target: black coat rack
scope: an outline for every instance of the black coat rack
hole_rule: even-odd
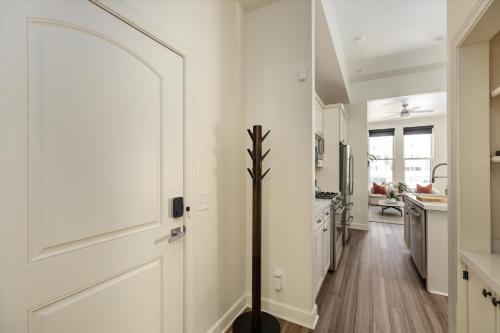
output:
[[[271,169],[267,169],[262,175],[262,162],[271,150],[269,149],[262,155],[262,143],[270,133],[270,129],[262,136],[262,126],[258,125],[253,125],[253,131],[247,130],[248,133],[253,142],[253,150],[247,149],[253,163],[253,168],[247,170],[252,180],[253,184],[252,237],[252,310],[242,314],[237,318],[233,324],[233,333],[280,333],[280,322],[272,315],[261,311],[261,247],[262,225],[262,213],[261,209],[262,205],[262,181]]]

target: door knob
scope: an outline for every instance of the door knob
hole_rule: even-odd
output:
[[[182,227],[178,227],[170,230],[170,234],[168,234],[156,240],[155,239],[155,243],[158,243],[163,241],[167,239],[169,243],[171,243],[185,236],[186,232],[186,227],[184,224]]]
[[[173,229],[171,229],[171,233],[169,239],[168,237],[168,242],[171,243],[183,237],[185,237],[184,236],[186,232],[186,228],[184,224],[182,227],[178,227]]]
[[[495,307],[500,304],[500,299],[499,301],[496,297],[492,297],[492,303]]]
[[[483,288],[482,293],[485,298],[488,296],[491,296],[492,294],[493,293],[489,292],[485,289],[484,290]]]

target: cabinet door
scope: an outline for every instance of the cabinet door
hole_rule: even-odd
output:
[[[322,242],[323,236],[323,223],[318,223],[315,229],[314,234],[314,284],[315,296],[318,293],[321,286],[322,280],[322,275],[323,267],[322,258],[323,246]]]
[[[330,266],[331,254],[331,221],[330,216],[325,216],[325,219],[323,231],[323,275],[324,277],[327,273]]]
[[[320,105],[316,102],[315,110],[316,118],[316,122],[315,131],[318,132],[323,132],[323,110]]]
[[[491,293],[491,289],[480,280],[476,275],[469,271],[468,292],[468,332],[471,333],[479,332],[484,333],[495,333],[495,308],[492,303],[491,296],[483,296],[483,289]]]
[[[340,126],[339,130],[340,134],[340,141],[344,143],[345,145],[347,142],[347,120],[343,111],[340,108],[339,112],[339,116],[340,122],[339,120]]]

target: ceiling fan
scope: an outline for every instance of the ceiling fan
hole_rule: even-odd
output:
[[[402,110],[399,112],[394,112],[393,111],[392,116],[398,116],[402,118],[406,118],[410,117],[411,114],[430,113],[434,111],[435,110],[430,109],[426,110],[419,110],[420,108],[419,106],[413,107],[409,109],[408,108],[409,105],[407,103],[403,103],[402,106]]]

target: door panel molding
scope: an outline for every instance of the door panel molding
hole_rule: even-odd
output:
[[[28,40],[28,101],[29,181],[28,200],[30,209],[29,218],[29,261],[33,262],[161,226],[163,215],[161,211],[163,154],[162,146],[163,130],[163,102],[160,96],[164,88],[163,79],[151,64],[127,47],[102,34],[80,26],[56,20],[32,18],[27,20]],[[100,69],[97,75],[109,69],[110,73],[108,86],[129,85],[121,89],[117,88],[113,96],[99,96],[99,87],[90,87],[82,92],[78,91],[72,96],[57,97],[58,84],[72,84],[73,79],[93,81],[91,73],[86,77],[73,77],[72,67],[91,68],[97,65]],[[137,93],[137,98],[152,106],[149,110],[123,106],[124,112],[120,112],[120,105],[107,101],[137,91],[137,87],[127,81],[125,72],[121,67],[142,76],[151,83],[152,93]],[[127,168],[129,173],[123,175],[131,185],[120,193],[100,193],[98,185],[110,180],[118,185],[120,179],[113,177],[112,167],[106,168],[107,174],[94,165],[86,166],[86,161],[100,159],[109,166]],[[84,191],[96,186],[95,202],[83,203],[77,199],[87,193],[82,193],[81,184],[90,184]],[[93,96],[94,107],[101,110],[87,115],[84,107],[78,106],[89,96]],[[80,136],[63,143],[51,141],[51,137],[57,137],[62,134]],[[148,178],[134,178],[148,163]],[[109,156],[123,157],[126,153],[130,157],[121,164],[114,162]],[[45,81],[45,72],[68,74]],[[88,48],[101,55],[93,59],[85,54]],[[121,138],[111,134],[111,128],[121,131]],[[99,122],[101,133],[91,133]],[[135,164],[135,157],[141,153],[143,160]],[[118,223],[106,223],[119,215]],[[92,141],[93,134],[100,135],[99,140]],[[149,118],[147,122],[138,120],[145,115]],[[140,197],[145,197],[140,207],[134,202],[141,202]],[[144,130],[140,132],[132,130],[142,126]],[[99,203],[105,201],[111,205],[105,207]],[[79,177],[85,177],[85,181],[73,180]],[[116,121],[126,117],[127,123]],[[79,218],[87,214],[89,219]],[[70,132],[64,128],[74,128]],[[115,73],[119,79],[112,78]]]
[[[105,331],[95,331],[93,325],[92,318],[81,318],[86,313],[79,308],[92,306],[92,302],[103,302],[99,298],[104,293],[113,293],[120,294],[119,290],[112,290],[125,288],[129,291],[134,288],[136,299],[126,299],[114,298],[117,304],[108,304],[110,310],[105,314],[111,326],[103,329],[116,330],[122,329],[134,330],[134,326],[140,331],[145,330],[144,324],[149,324],[147,332],[163,332],[163,323],[161,319],[161,314],[164,310],[162,298],[163,282],[163,257],[158,257],[148,262],[136,266],[78,290],[73,291],[69,293],[30,310],[29,315],[30,333],[85,332],[86,329],[96,333],[105,333]],[[155,304],[149,304],[149,308],[156,307],[156,313],[142,313],[138,310],[145,303],[151,302]],[[119,316],[120,320],[113,320],[113,316]],[[122,327],[114,326],[118,322]],[[127,317],[127,310],[131,312]],[[149,330],[154,327],[153,331]]]

